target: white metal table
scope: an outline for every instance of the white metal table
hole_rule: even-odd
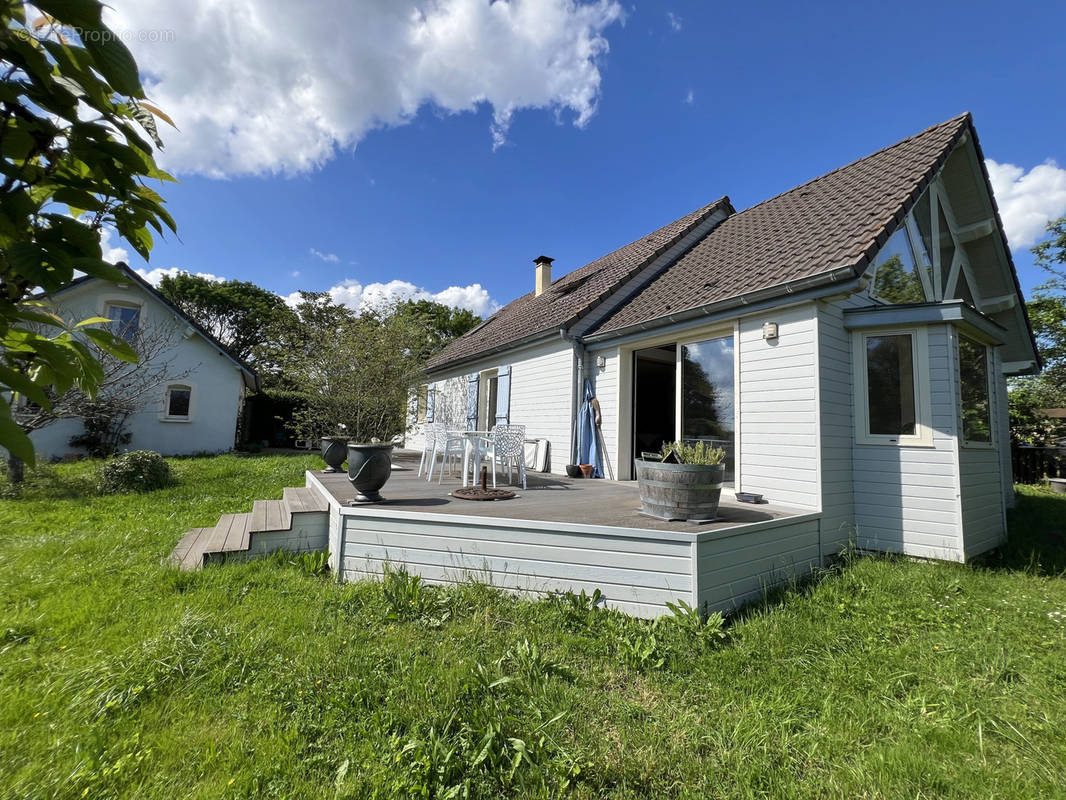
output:
[[[491,435],[491,431],[462,431],[461,434],[466,441],[464,451],[462,470],[462,485],[465,487],[469,485],[468,481],[468,477],[471,473],[470,461],[472,456],[474,465],[479,465],[481,461],[482,451],[482,442]],[[473,480],[476,482],[476,475]]]

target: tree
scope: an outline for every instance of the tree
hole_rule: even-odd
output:
[[[1066,217],[1048,223],[1049,239],[1036,245],[1032,250],[1036,263],[1050,273],[1050,279],[1036,288],[1026,307],[1044,367],[1040,375],[1015,379],[1011,383],[1009,398],[1012,435],[1016,441],[1037,445],[1046,445],[1066,436],[1066,423],[1040,413],[1041,409],[1066,407]]]
[[[174,276],[165,276],[160,283],[158,291],[212,334],[235,358],[254,363],[264,354],[256,352],[267,343],[274,329],[292,320],[293,312],[279,296],[250,282],[233,280],[220,282],[182,272]]]
[[[419,346],[419,356],[425,360],[443,349],[448,342],[464,334],[482,322],[481,318],[468,309],[454,308],[429,300],[409,300],[396,305],[396,313],[409,319],[413,325],[425,333]]]
[[[158,193],[145,184],[145,179],[172,180],[156,167],[146,135],[161,147],[154,118],[170,119],[145,102],[136,64],[119,38],[102,23],[99,0],[34,0],[44,16],[27,23],[25,7],[19,0],[0,0],[0,231],[0,444],[8,450],[12,465],[34,459],[33,446],[23,428],[12,419],[11,401],[48,408],[54,398],[76,389],[91,399],[106,376],[98,355],[103,352],[132,364],[137,354],[104,327],[110,321],[98,317],[72,323],[51,312],[42,297],[70,283],[77,272],[122,283],[125,276],[101,258],[100,231],[106,224],[147,260],[153,243],[150,227],[159,233],[176,228]]]
[[[305,347],[294,357],[301,362],[294,371],[299,377],[305,401],[305,406],[294,414],[292,428],[301,439],[341,433],[356,441],[389,440],[405,429],[408,391],[421,374],[424,362],[419,349],[425,342],[426,332],[410,314],[402,313],[395,307],[368,311],[357,317],[349,310],[332,303],[326,295],[307,295],[297,310],[301,317],[312,322],[305,329]]]

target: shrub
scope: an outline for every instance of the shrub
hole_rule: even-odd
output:
[[[166,487],[171,481],[170,467],[159,453],[146,450],[127,452],[104,463],[101,475],[101,488],[108,492],[141,492],[150,491]]]

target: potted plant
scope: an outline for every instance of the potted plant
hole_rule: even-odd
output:
[[[661,453],[645,453],[635,461],[639,493],[644,514],[664,520],[702,521],[716,519],[725,469],[725,451],[706,442],[686,443],[678,441],[664,444]]]

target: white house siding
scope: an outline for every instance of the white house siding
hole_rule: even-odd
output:
[[[822,563],[823,544],[820,539],[820,520],[817,515],[760,523],[709,535],[699,540],[696,546],[696,596],[700,608],[707,611],[728,612],[759,598],[769,589],[804,577]]]
[[[1001,455],[1005,444],[1008,458],[1007,467],[1009,477],[1009,431],[1004,431],[1005,425],[1001,408],[1006,405],[1005,381],[999,368],[998,351],[992,359],[992,391],[990,397],[992,417],[992,448],[969,447],[959,443],[959,463],[965,556],[969,558],[1001,544],[1006,538],[1004,481],[1002,471],[1004,467]]]
[[[619,460],[619,430],[630,430],[627,421],[619,421],[621,388],[619,371],[621,364],[618,347],[616,347],[598,351],[589,351],[586,355],[586,362],[589,366],[589,372],[593,377],[594,391],[600,406],[602,439],[605,476],[610,477],[609,467],[616,479],[621,475]],[[602,369],[597,366],[597,358],[601,356],[605,359],[605,365]],[[630,391],[632,387],[626,387],[625,391]]]
[[[433,376],[431,383],[435,386],[434,421],[466,428],[467,388],[469,374],[511,365],[509,420],[513,424],[525,425],[527,438],[547,439],[550,443],[550,471],[562,475],[570,459],[573,380],[573,350],[569,342],[558,339],[540,345],[512,351],[465,365]],[[409,448],[422,448],[422,426],[411,419],[406,443]]]
[[[693,535],[568,524],[434,514],[408,514],[339,509],[341,580],[348,581],[381,577],[385,563],[401,565],[432,583],[457,583],[474,579],[502,588],[538,595],[559,591],[588,592],[600,590],[609,606],[636,616],[653,617],[669,613],[665,604],[680,599],[693,603]]]
[[[1005,508],[1014,508],[1015,497],[1011,448],[1007,379],[1002,370],[1001,348],[996,348],[994,357],[993,382],[996,400],[995,413],[997,424],[997,441],[1000,458],[1000,472]]]
[[[80,319],[102,315],[107,301],[141,303],[141,328],[162,326],[168,333],[173,344],[157,358],[168,360],[167,375],[177,376],[189,370],[189,375],[172,381],[193,387],[190,421],[162,421],[167,380],[148,396],[147,406],[128,421],[127,428],[133,438],[123,449],[150,449],[168,455],[227,451],[234,446],[237,421],[244,390],[243,376],[235,364],[156,299],[135,284],[124,288],[100,281],[90,281],[59,296],[61,313],[67,318]],[[70,438],[83,432],[83,424],[77,420],[62,420],[31,434],[39,457],[54,458],[80,451],[69,445]]]
[[[805,508],[818,508],[820,503],[819,468],[819,420],[817,308],[812,302],[793,307],[777,309],[742,318],[739,325],[738,364],[740,490],[765,494],[769,501]],[[768,341],[763,339],[762,326],[768,321],[778,324],[778,338]]]
[[[821,444],[820,455],[823,517],[822,530],[826,548],[840,549],[854,534],[853,456],[854,438],[854,422],[850,333],[843,327],[843,309],[868,304],[867,299],[853,295],[845,299],[825,302],[818,306],[818,344],[819,402],[821,417]]]
[[[958,414],[955,357],[948,325],[932,325],[927,327],[929,353],[928,362],[931,399],[932,447],[855,444],[853,458],[855,513],[858,545],[865,549],[904,553],[915,556],[960,561],[964,558],[961,531],[956,436]]]

